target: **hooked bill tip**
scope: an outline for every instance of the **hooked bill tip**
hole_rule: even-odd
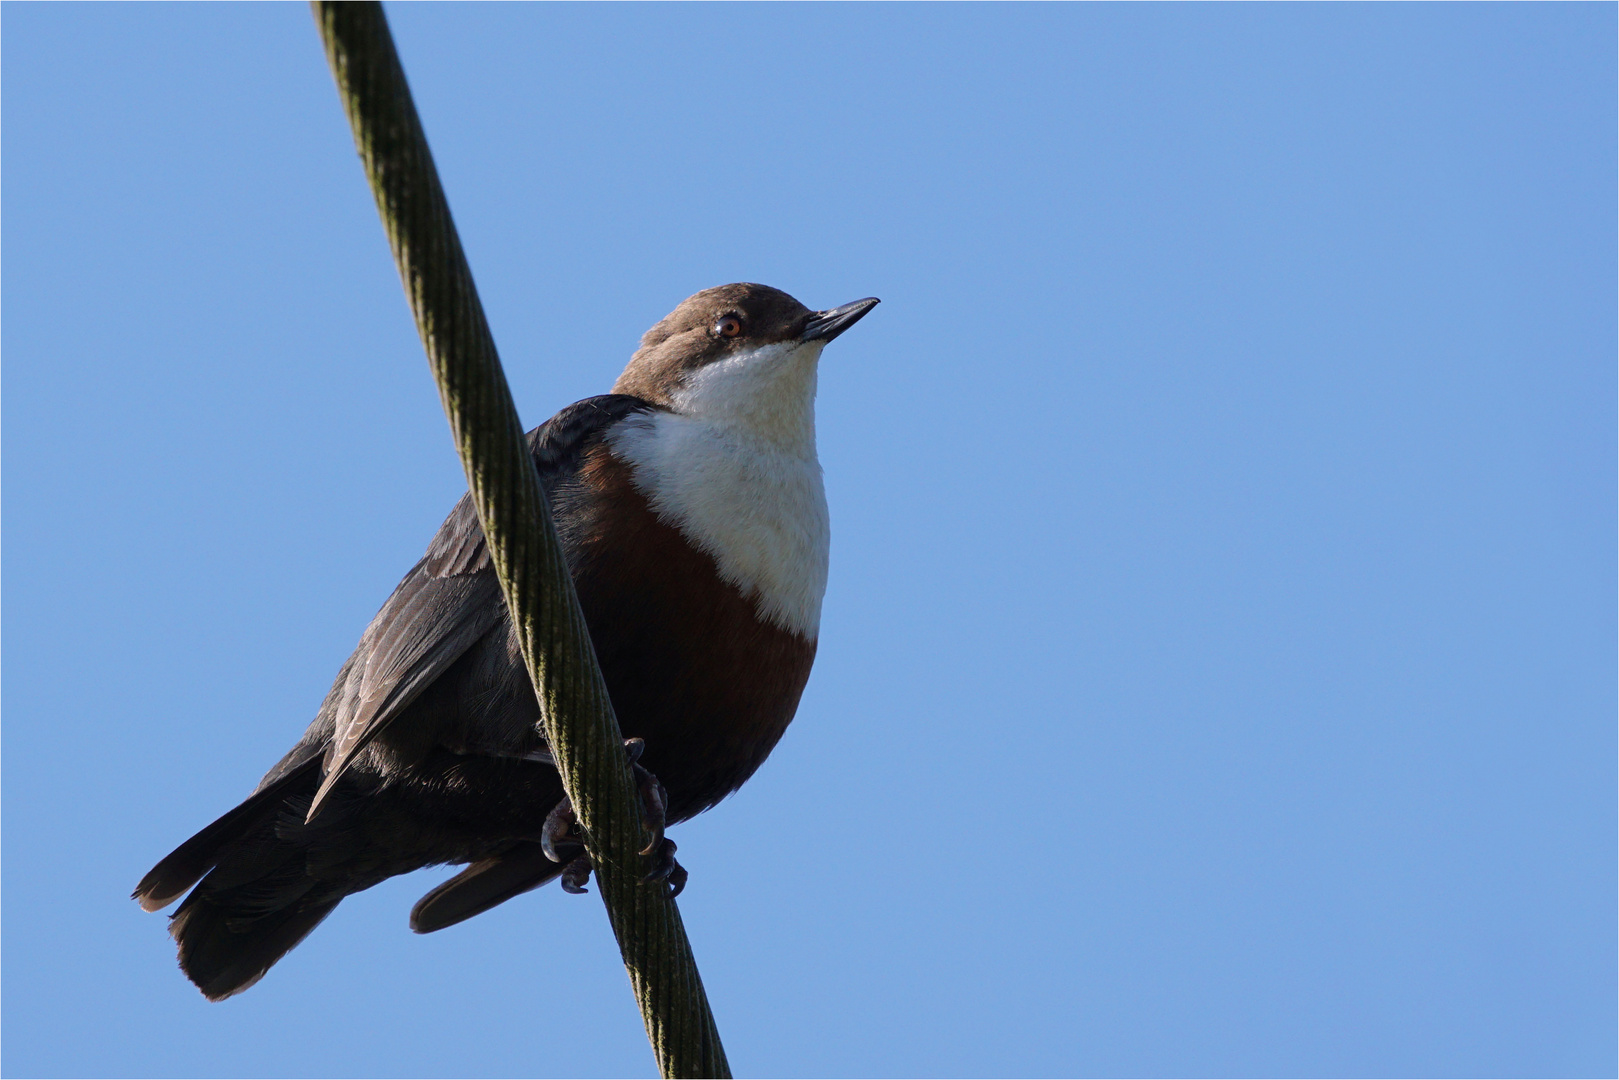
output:
[[[878,298],[867,297],[825,311],[817,312],[810,318],[801,337],[801,341],[810,342],[815,341],[830,342],[858,321],[880,302]]]

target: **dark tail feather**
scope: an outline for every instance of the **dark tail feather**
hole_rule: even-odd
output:
[[[254,985],[274,963],[304,939],[339,904],[343,895],[299,904],[245,921],[198,892],[191,895],[174,916],[169,929],[179,945],[180,967],[210,1001],[221,1001]]]
[[[317,748],[311,748],[309,759],[298,764],[185,842],[162,860],[141,880],[133,896],[147,912],[157,911],[172,902],[204,876],[215,864],[222,848],[242,838],[266,817],[276,813],[281,799],[301,782],[305,782],[318,771],[321,758]]]
[[[521,841],[500,855],[479,861],[426,894],[412,909],[410,921],[411,930],[424,935],[471,918],[513,897],[541,886],[560,875],[564,867],[547,858],[538,842]]]
[[[321,755],[312,747],[306,759],[299,755],[284,763],[286,770],[244,802],[181,845],[145,877],[134,895],[148,911],[162,907],[195,883],[195,887],[171,917],[169,929],[178,945],[180,967],[209,1000],[220,1000],[247,989],[330,913],[345,895],[381,880],[343,873],[343,864],[357,853],[323,832],[307,830],[302,824],[312,791],[319,782]],[[329,864],[312,874],[311,858],[317,854]]]
[[[333,838],[301,825],[310,799],[308,791],[289,794],[252,830],[220,851],[217,862],[170,918],[170,931],[177,943],[180,967],[209,1000],[220,1000],[247,989],[319,924],[347,894],[366,888],[388,875],[352,874],[352,861],[361,850],[333,843]],[[314,787],[313,775],[305,787]]]

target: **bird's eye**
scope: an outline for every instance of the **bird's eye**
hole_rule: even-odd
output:
[[[743,330],[742,320],[736,314],[727,314],[718,319],[713,328],[716,335],[727,338],[734,338],[739,336]]]

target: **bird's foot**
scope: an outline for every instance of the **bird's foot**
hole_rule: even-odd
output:
[[[652,837],[640,855],[656,854],[653,868],[642,880],[668,882],[672,896],[678,895],[685,885],[689,874],[674,858],[676,844],[662,835],[666,824],[667,792],[658,778],[638,762],[645,748],[644,739],[625,739],[624,748],[631,765]],[[567,863],[560,879],[562,888],[568,893],[583,893],[594,866],[585,850],[581,831],[570,800],[565,795],[547,817],[539,840],[546,856],[554,862]]]

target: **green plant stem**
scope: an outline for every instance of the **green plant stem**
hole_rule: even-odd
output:
[[[677,907],[662,883],[643,883],[652,858],[638,854],[650,838],[610,701],[485,316],[380,4],[368,2],[314,2],[314,14],[440,394],[541,708],[545,735],[585,835],[599,885],[661,1072],[664,1077],[729,1077],[728,1065]]]

